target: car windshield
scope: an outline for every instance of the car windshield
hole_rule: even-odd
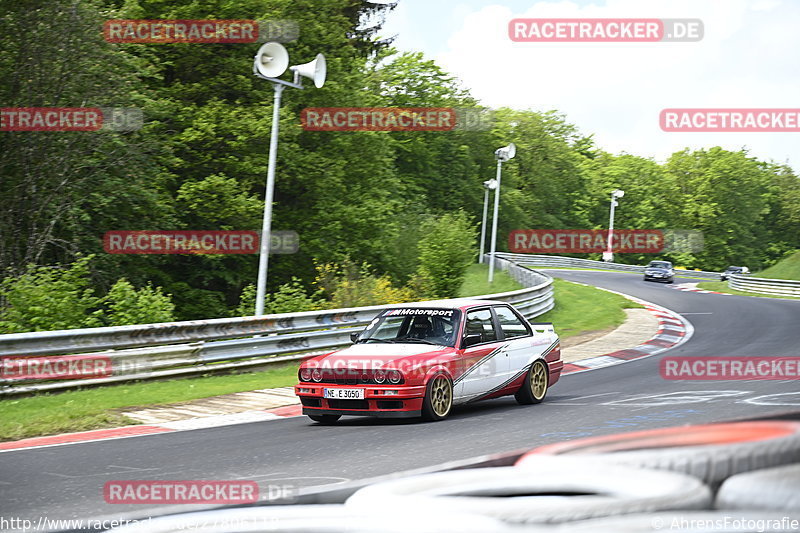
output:
[[[653,261],[647,266],[650,268],[657,268],[668,269],[672,267],[671,263],[663,261]]]
[[[371,322],[360,336],[357,343],[402,343],[438,345],[452,347],[455,343],[455,338],[460,316],[460,311],[452,309],[414,308],[400,308],[387,310]]]

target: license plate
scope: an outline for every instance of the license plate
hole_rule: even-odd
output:
[[[325,391],[324,397],[332,399],[365,399],[364,389],[358,389],[326,388]]]

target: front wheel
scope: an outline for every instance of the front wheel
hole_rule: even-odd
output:
[[[423,401],[422,416],[425,420],[434,421],[442,420],[448,416],[452,408],[453,400],[453,385],[449,378],[442,373],[433,377],[428,383],[426,387],[426,393]]]
[[[544,399],[548,388],[548,372],[546,364],[541,360],[536,360],[527,373],[525,380],[521,387],[515,394],[515,398],[520,405],[528,405],[541,403]]]
[[[327,414],[323,415],[308,415],[310,419],[321,424],[326,425],[334,424],[336,422],[340,419],[341,415],[334,415]]]

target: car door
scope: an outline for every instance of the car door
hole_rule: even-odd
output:
[[[509,368],[506,381],[510,381],[525,370],[535,351],[532,328],[510,308],[504,305],[498,305],[493,307],[497,318],[497,323],[504,345],[503,349],[509,362]]]
[[[461,338],[461,356],[464,373],[457,377],[454,383],[454,394],[456,402],[463,402],[480,396],[502,385],[509,372],[510,366],[507,353],[503,349],[503,342],[499,341],[492,309],[488,307],[467,310],[465,317],[464,336],[481,334],[481,340],[476,344],[465,347],[464,342],[466,338]]]

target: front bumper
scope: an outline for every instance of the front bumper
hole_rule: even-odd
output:
[[[308,383],[304,382],[295,386],[295,394],[300,398],[303,408],[303,414],[310,415],[343,415],[389,417],[402,418],[420,416],[426,386],[388,385],[342,385],[326,383]],[[364,399],[340,399],[324,398],[324,389],[364,389]]]

